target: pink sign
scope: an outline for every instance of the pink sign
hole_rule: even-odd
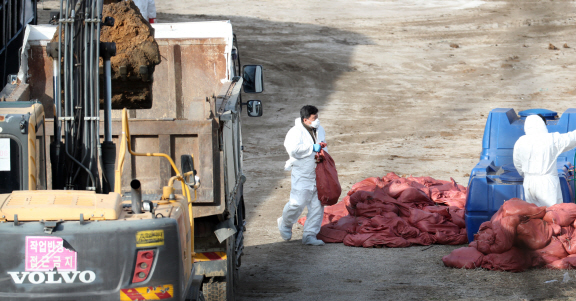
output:
[[[55,267],[59,271],[77,271],[77,253],[63,247],[63,239],[59,237],[45,236],[26,236],[25,265],[25,271],[52,271]]]

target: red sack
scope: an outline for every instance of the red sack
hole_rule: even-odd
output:
[[[534,204],[525,201],[517,198],[513,198],[509,200],[504,202],[499,211],[502,211],[502,218],[508,216],[515,215],[519,215],[524,216],[528,218],[535,219],[541,219],[545,216],[546,212],[546,206],[539,207]],[[497,216],[498,212],[494,215]]]
[[[558,236],[558,238],[562,243],[564,247],[564,248],[568,254],[572,255],[576,254],[576,234],[574,230],[574,227],[570,226],[568,227],[563,227],[562,230],[562,235]]]
[[[332,228],[324,226],[325,227],[321,227],[321,231],[317,234],[317,238],[325,242],[326,243],[342,243],[344,239],[349,233],[345,231]]]
[[[436,243],[434,235],[432,235],[426,232],[420,232],[420,234],[416,237],[407,238],[406,240],[412,244],[426,245],[430,245],[431,244]]]
[[[324,215],[328,215],[329,219],[330,222],[334,222],[344,217],[349,216],[346,206],[346,202],[340,202],[335,205],[326,207],[324,210]]]
[[[521,272],[531,267],[532,263],[530,255],[515,247],[503,253],[499,254],[494,253],[483,256],[482,267],[490,270],[497,270],[513,272]]]
[[[545,215],[543,219],[547,222],[553,224],[557,224],[563,227],[569,226],[573,223],[576,218],[576,203],[562,203],[560,204],[556,204],[549,207],[548,208]]]
[[[512,248],[516,234],[516,228],[520,222],[520,217],[516,215],[504,217],[500,220],[493,222],[489,221],[482,223],[478,233],[474,235],[474,240],[470,245],[471,247],[475,247],[481,252],[485,254],[495,253],[499,254],[507,251]]]
[[[407,219],[409,223],[417,227],[418,223],[425,220],[426,224],[424,225],[433,224],[439,224],[444,222],[445,218],[441,215],[437,213],[430,212],[415,208],[410,208],[410,215]],[[420,229],[421,231],[428,232],[427,229],[425,230]]]
[[[393,198],[398,198],[405,189],[412,188],[412,187],[409,182],[406,178],[400,178],[395,180],[394,180],[388,184],[388,194]]]
[[[363,246],[364,242],[374,235],[374,233],[355,233],[353,234],[349,234],[345,236],[343,241],[344,245],[348,246],[352,246],[359,247]]]
[[[378,185],[374,183],[377,182],[379,178],[368,178],[364,180],[354,184],[351,188],[347,194],[349,196],[358,191],[374,191],[378,186]]]
[[[456,207],[452,206],[448,208],[451,216],[451,221],[455,224],[459,226],[461,228],[466,228],[465,220],[463,214],[464,216],[464,211],[463,209],[459,209]]]
[[[381,203],[373,200],[362,203],[358,203],[356,207],[355,211],[358,216],[371,217],[378,216],[376,215],[381,215],[385,212],[394,212],[397,216],[398,208],[394,204],[386,203]]]
[[[445,206],[428,206],[421,209],[424,210],[424,211],[432,213],[436,213],[444,217],[445,219],[450,221],[451,217],[451,215],[449,211],[449,207]]]
[[[525,247],[534,250],[541,249],[547,246],[550,242],[553,232],[552,227],[548,227],[547,223],[540,219],[530,219],[527,221],[519,224],[516,229],[517,233],[515,243],[519,246]]]
[[[316,156],[318,161],[316,168],[316,184],[318,192],[318,198],[323,206],[329,206],[337,203],[342,191],[338,178],[336,167],[334,161],[331,156],[322,149]],[[325,143],[321,143],[323,149],[326,145]]]
[[[356,217],[350,216],[346,216],[341,218],[336,222],[332,223],[329,227],[336,229],[345,231],[349,233],[355,233],[358,222]]]
[[[349,233],[353,233],[356,231],[357,221],[356,217],[352,216],[344,216],[335,221],[321,227],[320,231],[316,237],[327,243],[342,243],[344,239]]]
[[[380,178],[376,177],[371,177],[357,183],[353,185],[347,195],[351,195],[357,191],[363,190],[364,191],[373,191],[377,188],[383,188],[387,183],[388,182]]]
[[[382,181],[386,181],[389,182],[400,178],[401,177],[397,175],[393,172],[389,172],[387,175],[382,178],[384,180]]]
[[[461,228],[459,233],[456,233],[448,231],[437,231],[433,236],[435,239],[435,243],[441,244],[452,245],[460,245],[468,243],[468,239],[467,235],[466,230],[465,228]]]
[[[412,207],[421,208],[428,206],[435,205],[426,194],[417,188],[409,187],[401,192],[397,199],[401,203],[405,203]]]
[[[550,269],[574,269],[576,266],[576,255],[570,255],[570,256],[560,259],[549,264],[546,267]]]
[[[376,246],[384,246],[390,248],[402,248],[411,246],[411,243],[405,239],[401,237],[387,235],[386,233],[376,233],[362,243],[362,247],[368,248]]]
[[[561,241],[561,240],[556,237],[553,237],[550,243],[545,247],[535,251],[540,255],[547,255],[556,257],[561,259],[566,257],[569,255],[566,251]]]
[[[443,263],[448,267],[472,269],[481,267],[484,255],[478,251],[474,248],[468,247],[464,247],[455,250],[450,253],[442,258]]]

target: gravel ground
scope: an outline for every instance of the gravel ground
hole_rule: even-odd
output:
[[[265,65],[266,93],[254,96],[264,102],[264,118],[244,119],[246,191],[248,226],[245,255],[240,273],[239,300],[382,300],[517,299],[571,299],[576,297],[576,273],[568,272],[573,281],[562,285],[563,271],[534,270],[519,274],[473,270],[446,269],[440,260],[456,246],[413,247],[402,249],[364,249],[335,244],[318,247],[303,246],[300,241],[302,226],[295,226],[292,242],[281,241],[276,226],[276,220],[289,196],[290,175],[282,170],[287,157],[282,143],[302,104],[318,105],[332,155],[336,161],[344,191],[354,183],[370,176],[380,176],[390,172],[455,180],[466,185],[469,172],[478,160],[487,113],[493,108],[508,107],[518,110],[541,107],[562,112],[571,107],[576,90],[573,83],[576,58],[576,49],[562,46],[576,47],[575,3],[566,1],[417,1],[317,1],[286,0],[229,2],[225,1],[178,1],[157,0],[160,22],[230,19],[239,39],[242,62]],[[560,50],[548,50],[549,43],[554,44]]]

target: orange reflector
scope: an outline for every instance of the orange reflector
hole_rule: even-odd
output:
[[[228,259],[227,258],[226,252],[205,252],[203,253],[196,253],[194,260],[195,262],[204,261],[224,260]]]
[[[168,299],[172,298],[174,294],[173,285],[162,285],[164,286],[150,287],[140,287],[128,289],[121,289],[120,294],[120,300],[123,301],[148,300],[157,300]]]

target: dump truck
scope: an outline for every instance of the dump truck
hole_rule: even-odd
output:
[[[163,60],[146,78],[125,80],[144,80],[150,83],[152,91],[151,109],[127,108],[116,110],[111,108],[112,86],[124,84],[110,79],[110,65],[105,62],[114,51],[114,45],[80,37],[99,36],[99,26],[105,26],[101,0],[61,0],[61,9],[54,25],[28,26],[20,53],[19,79],[4,88],[5,101],[0,102],[0,239],[1,300],[233,300],[243,249],[245,218],[243,187],[246,178],[242,171],[242,110],[252,117],[262,116],[262,103],[258,100],[242,101],[242,93],[259,93],[263,91],[263,68],[259,65],[241,65],[237,40],[229,21],[154,24],[154,35]],[[60,43],[52,41],[55,31],[62,31]]]

